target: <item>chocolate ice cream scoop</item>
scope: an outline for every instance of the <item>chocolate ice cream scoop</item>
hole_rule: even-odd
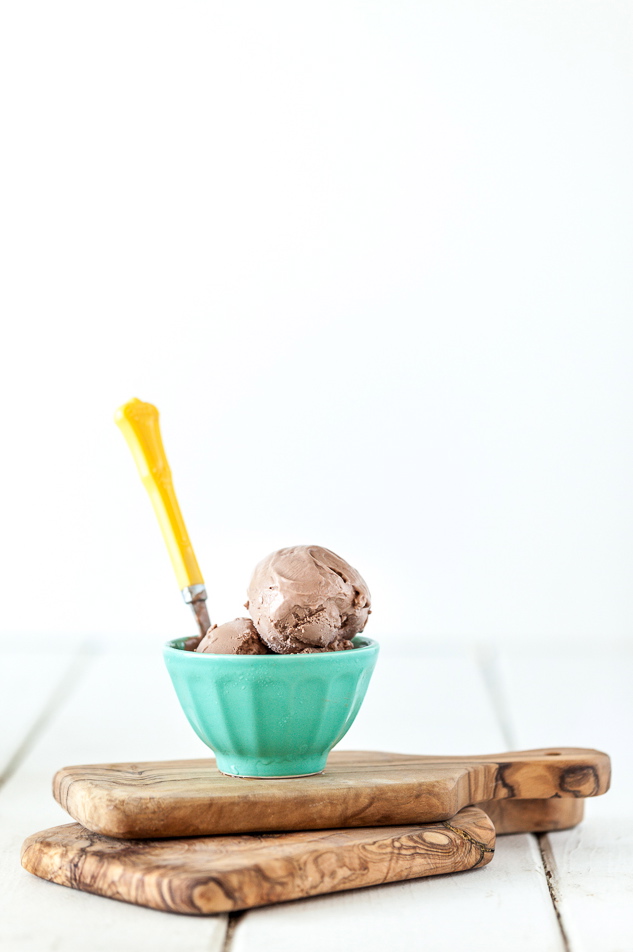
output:
[[[352,647],[351,639],[365,628],[370,609],[370,594],[366,583],[357,571],[343,559],[328,549],[313,545],[284,548],[271,554],[257,565],[249,586],[247,606],[261,639],[276,653],[308,653],[339,650]]]
[[[251,655],[264,654],[270,653],[267,647],[260,638],[250,618],[237,618],[219,626],[215,625],[210,628],[195,650],[200,653]]]

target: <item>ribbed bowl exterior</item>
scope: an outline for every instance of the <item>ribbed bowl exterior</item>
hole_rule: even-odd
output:
[[[263,777],[304,775],[322,770],[330,750],[344,736],[356,717],[374,669],[378,653],[378,643],[357,635],[354,650],[304,655],[271,655],[249,656],[203,654],[182,650],[183,638],[169,642],[164,649],[165,661],[181,705],[191,725],[203,742],[215,752],[219,769],[228,774]]]

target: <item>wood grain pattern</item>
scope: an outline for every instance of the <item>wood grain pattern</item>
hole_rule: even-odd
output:
[[[160,910],[193,914],[207,914],[248,908],[373,885],[478,868],[490,862],[494,852],[495,830],[487,815],[475,808],[467,808],[449,821],[419,826],[319,831],[300,833],[201,837],[173,840],[120,841],[95,834],[75,823],[56,827],[28,837],[22,848],[22,865],[31,873],[55,883]]]
[[[542,833],[572,828],[582,821],[584,814],[584,799],[573,799],[552,798],[548,799],[522,799],[488,800],[475,805],[486,812],[494,824],[497,835],[524,833]]]
[[[603,794],[609,787],[610,767],[608,755],[593,750],[560,748],[473,757],[423,757],[375,752],[334,752],[323,775],[294,779],[242,779],[221,775],[212,759],[66,767],[56,773],[53,786],[55,798],[72,817],[93,832],[126,839],[427,823],[450,818],[464,807],[485,801],[512,799],[576,799]]]

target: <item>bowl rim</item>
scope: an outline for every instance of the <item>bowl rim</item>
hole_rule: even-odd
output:
[[[278,659],[284,659],[284,663],[313,663],[319,659],[334,658],[340,661],[346,658],[358,657],[358,651],[364,653],[377,652],[380,646],[378,641],[360,634],[351,639],[355,647],[354,651],[341,651],[319,652],[304,654],[289,653],[285,654],[244,655],[209,653],[198,653],[194,651],[184,651],[182,644],[192,636],[181,636],[164,643],[163,648],[165,656],[196,657],[206,663],[216,663],[220,660],[227,663],[242,664],[247,662],[253,664],[267,664],[276,663]]]

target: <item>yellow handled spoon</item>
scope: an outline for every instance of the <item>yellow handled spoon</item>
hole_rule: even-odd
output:
[[[207,594],[204,582],[179,506],[161,436],[158,409],[151,404],[133,398],[120,407],[115,413],[115,421],[121,430],[130,448],[143,483],[149,495],[161,529],[184,600],[192,606],[202,637],[206,634],[210,624],[206,603]]]

